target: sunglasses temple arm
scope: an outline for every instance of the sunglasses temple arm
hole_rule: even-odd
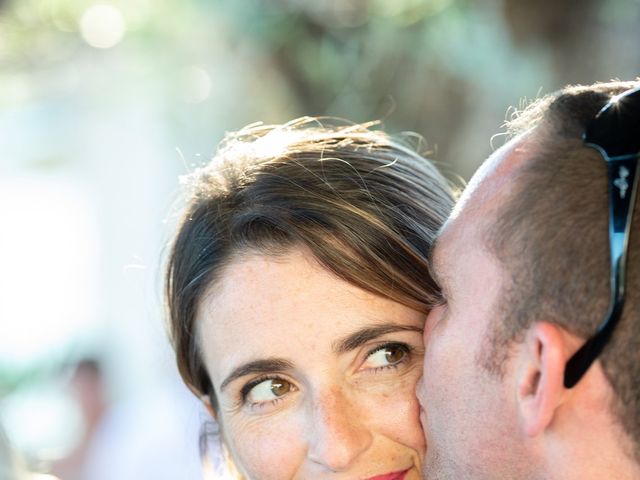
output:
[[[609,181],[609,224],[611,263],[611,298],[608,311],[604,321],[599,326],[595,335],[588,340],[570,359],[567,363],[565,371],[564,384],[566,388],[572,388],[586,372],[593,362],[599,355],[608,341],[621,315],[624,302],[626,259],[627,247],[638,182],[637,168],[637,157],[617,160],[611,160],[607,162]]]
[[[637,165],[639,159],[636,157],[617,160],[611,160],[607,162],[609,181],[609,229],[611,260],[611,273],[612,301],[619,301],[624,297],[627,251],[638,184]]]

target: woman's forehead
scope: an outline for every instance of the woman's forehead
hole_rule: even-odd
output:
[[[297,355],[303,359],[313,352],[317,355],[331,355],[332,346],[337,340],[367,325],[402,323],[420,326],[423,316],[399,303],[371,294],[340,279],[322,267],[307,251],[293,249],[288,255],[274,257],[260,254],[242,256],[227,267],[224,273],[205,297],[200,307],[197,321],[199,342],[211,375],[216,376],[217,367],[229,362],[246,361],[248,357],[281,357],[285,353],[295,361]]]
[[[204,298],[199,310],[198,321],[200,328],[206,328],[212,332],[224,333],[227,338],[233,331],[291,331],[297,325],[303,325],[314,330],[335,330],[343,324],[362,321],[370,322],[383,317],[383,311],[395,310],[397,303],[369,293],[339,278],[318,264],[310,254],[299,250],[292,250],[288,255],[275,257],[257,254],[240,258],[229,265],[214,286]],[[331,329],[324,328],[326,322],[330,322]]]

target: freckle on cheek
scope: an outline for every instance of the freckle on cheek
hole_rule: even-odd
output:
[[[249,478],[271,480],[291,477],[292,471],[300,460],[302,453],[300,449],[301,444],[300,435],[290,431],[276,428],[261,428],[256,430],[246,431],[238,435],[236,443],[236,459],[240,466],[248,472]]]

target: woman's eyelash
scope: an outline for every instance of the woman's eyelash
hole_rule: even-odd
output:
[[[394,348],[399,348],[406,351],[408,354],[414,348],[406,343],[400,342],[390,342],[375,347],[367,353],[367,357],[377,352],[385,349]]]
[[[261,383],[268,380],[276,380],[281,378],[275,375],[264,375],[252,380],[243,386],[240,392],[242,401],[245,402],[248,396],[252,389]]]
[[[396,368],[398,365],[407,361],[416,348],[408,344],[400,342],[390,342],[378,346],[369,351],[366,356],[367,359],[374,354],[382,350],[396,348],[402,350],[406,355],[400,360],[398,362],[383,366],[376,367],[376,371],[381,369],[390,368]]]

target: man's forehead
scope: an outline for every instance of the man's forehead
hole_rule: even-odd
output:
[[[462,215],[448,220],[441,230],[435,242],[432,252],[431,260],[439,284],[445,283],[448,273],[453,266],[451,261],[456,258],[457,254],[465,245],[469,247],[472,243],[476,241],[474,237],[474,218],[467,219]]]
[[[513,139],[504,145],[487,158],[474,174],[465,189],[450,218],[451,221],[466,212],[483,211],[492,206],[496,196],[500,196],[504,190],[512,190],[516,174],[531,157],[532,147],[531,133],[526,133]]]
[[[438,280],[444,282],[453,260],[471,248],[483,248],[481,234],[495,216],[497,207],[503,204],[514,187],[517,175],[521,168],[531,156],[531,143],[527,135],[515,138],[493,153],[481,166],[471,179],[453,212],[440,231],[432,253],[432,259]]]
[[[447,290],[448,277],[450,269],[447,265],[447,254],[446,250],[447,244],[446,231],[442,230],[435,243],[431,252],[431,268],[434,279],[441,289]]]

